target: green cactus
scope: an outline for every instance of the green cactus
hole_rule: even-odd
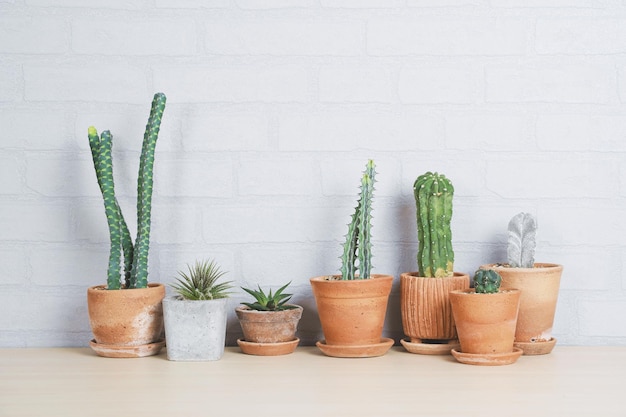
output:
[[[360,196],[354,213],[351,217],[351,221],[348,225],[348,232],[346,235],[346,240],[343,246],[341,273],[341,280],[370,279],[372,265],[371,260],[372,256],[371,243],[371,219],[372,203],[375,179],[375,165],[373,160],[369,160],[367,164],[361,180],[360,192]]]
[[[453,276],[454,253],[452,246],[451,222],[452,212],[452,203],[454,188],[451,182],[442,174],[427,172],[417,178],[414,184],[414,194],[417,210],[417,224],[419,245],[417,259],[418,266],[420,275],[424,277],[446,277]]]
[[[134,246],[128,227],[116,198],[114,188],[112,161],[112,134],[107,130],[103,131],[99,138],[96,128],[91,125],[88,130],[88,138],[98,182],[103,197],[111,242],[107,278],[107,289],[134,288],[147,288],[147,274],[151,203],[153,175],[154,153],[162,116],[165,106],[166,98],[163,93],[157,93],[154,97],[142,148],[138,182],[138,200],[137,205],[138,225],[137,236]],[[121,277],[121,263],[122,251],[124,258],[124,286]]]
[[[496,271],[491,269],[480,269],[475,272],[474,279],[474,285],[476,293],[498,293],[501,283],[501,278],[500,274]]]

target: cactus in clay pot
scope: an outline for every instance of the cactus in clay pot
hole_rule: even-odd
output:
[[[90,126],[88,130],[88,138],[98,182],[103,197],[109,230],[110,240],[110,249],[107,279],[107,289],[136,288],[146,288],[148,284],[148,258],[151,218],[151,205],[153,186],[153,171],[155,148],[167,97],[162,93],[155,93],[143,140],[138,178],[137,215],[137,234],[134,244],[115,194],[112,161],[112,135],[107,129],[99,136],[95,127]],[[121,276],[121,262],[122,254],[124,259],[124,280]]]
[[[490,269],[480,269],[475,272],[474,279],[474,285],[476,293],[497,293],[500,287],[502,278],[498,272],[494,270]]]
[[[414,194],[417,210],[418,239],[419,243],[417,261],[420,275],[424,277],[448,277],[453,276],[454,253],[452,246],[451,220],[452,214],[452,203],[454,188],[449,179],[437,173],[427,172],[417,178],[414,184]]]

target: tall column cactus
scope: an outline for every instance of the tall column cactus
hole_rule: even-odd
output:
[[[451,230],[452,203],[454,188],[451,182],[442,174],[427,172],[417,178],[414,184],[414,196],[416,201],[418,238],[419,244],[417,259],[420,276],[428,277],[447,277],[453,275],[454,252],[452,247]]]
[[[361,180],[360,195],[355,211],[348,226],[348,231],[343,247],[341,272],[342,280],[366,279],[370,278],[372,265],[371,234],[372,203],[375,179],[375,163],[370,159],[367,164]]]
[[[115,196],[112,161],[112,134],[106,129],[99,137],[96,128],[92,126],[88,128],[88,138],[98,182],[103,197],[110,237],[110,248],[109,263],[107,275],[107,289],[122,289],[121,266],[122,252],[124,259],[124,288],[147,288],[149,235],[150,231],[151,202],[153,183],[153,169],[155,148],[166,99],[164,93],[157,93],[154,97],[142,148],[138,182],[137,212],[138,218],[138,224],[137,237],[134,245],[120,207]]]

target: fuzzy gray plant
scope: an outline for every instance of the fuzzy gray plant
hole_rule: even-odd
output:
[[[508,263],[510,267],[532,268],[534,264],[537,224],[536,219],[532,214],[521,212],[513,217],[508,224],[508,236],[507,253]]]

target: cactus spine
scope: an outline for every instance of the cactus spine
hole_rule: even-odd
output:
[[[147,288],[147,275],[151,204],[153,176],[154,153],[162,116],[166,100],[165,94],[157,93],[154,97],[142,148],[138,182],[138,196],[137,206],[138,224],[137,237],[134,245],[120,207],[115,196],[112,161],[112,134],[106,129],[99,137],[96,129],[92,125],[88,130],[88,138],[98,182],[103,197],[110,237],[110,244],[109,265],[107,275],[107,289],[122,289],[121,268],[121,258],[123,252],[124,262],[124,288]]]
[[[442,174],[427,172],[417,178],[414,184],[414,193],[417,209],[417,224],[419,245],[417,259],[420,275],[426,277],[444,277],[453,276],[454,253],[452,248],[451,231],[452,202],[454,190],[452,183]]]
[[[348,225],[348,231],[343,247],[341,272],[342,280],[366,279],[370,278],[372,265],[371,262],[372,255],[371,244],[371,219],[372,203],[375,179],[375,165],[373,160],[369,160],[367,164],[361,180],[360,192],[360,196],[354,213],[351,217],[351,221]]]
[[[476,293],[498,293],[501,283],[501,276],[497,271],[489,269],[480,269],[475,272],[474,279],[474,285]]]

